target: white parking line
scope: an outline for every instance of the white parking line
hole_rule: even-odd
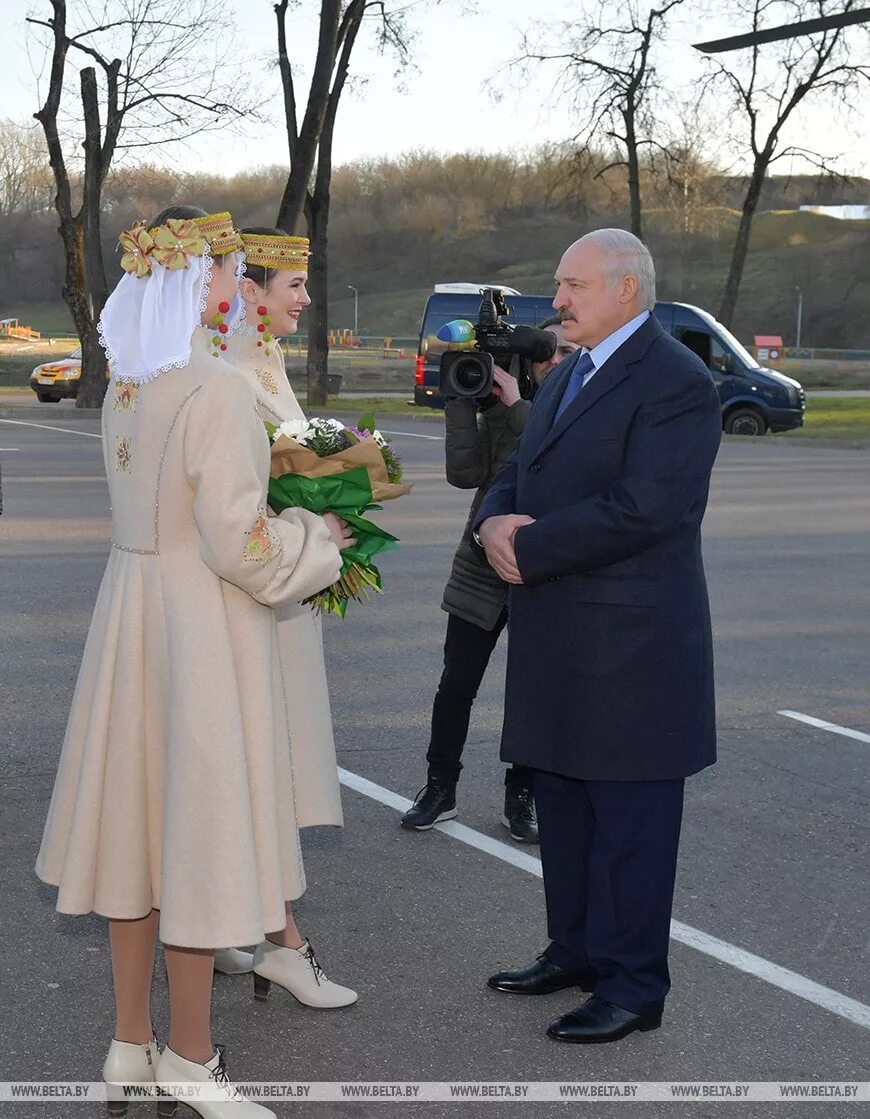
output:
[[[438,441],[444,441],[444,436],[433,436],[416,433],[393,431],[388,431],[385,429],[379,429],[385,434],[410,437],[414,438]]]
[[[779,710],[777,714],[802,722],[810,726],[870,744],[870,734],[828,722],[799,712],[788,710]]]
[[[68,429],[30,422],[5,419],[0,419],[0,423],[4,423],[43,429],[69,434],[78,435],[94,438],[101,439],[101,435],[72,429]],[[432,436],[423,434],[400,431],[389,431],[382,429],[384,434],[435,441],[444,441],[444,436]]]
[[[671,921],[672,939],[831,1012],[865,1029],[870,1029],[870,1006],[718,938],[677,921]],[[538,878],[543,877],[540,859],[456,822],[451,821],[435,825],[435,829]],[[399,812],[404,812],[411,806],[412,801],[347,770],[339,768],[339,777],[343,785]]]
[[[68,429],[24,421],[18,421],[0,418],[0,423],[36,428],[69,434],[101,439],[102,435],[72,429]]]

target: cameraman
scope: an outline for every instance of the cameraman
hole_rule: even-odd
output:
[[[566,340],[559,317],[548,319],[541,327],[555,333],[558,345],[551,360],[534,364],[515,357],[512,365],[521,376],[515,377],[496,366],[493,394],[481,402],[467,398],[446,400],[446,479],[457,488],[477,490],[444,593],[442,607],[449,615],[444,650],[444,669],[433,704],[427,782],[401,820],[403,827],[428,831],[435,823],[456,817],[456,784],[462,767],[460,759],[467,736],[471,710],[495,645],[507,622],[507,586],[469,540],[477,511],[496,472],[513,452],[525,426],[534,393],[552,369],[578,348]],[[513,765],[506,770],[503,822],[517,842],[535,843],[539,839],[529,769]]]

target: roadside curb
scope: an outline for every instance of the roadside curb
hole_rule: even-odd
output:
[[[81,418],[94,418],[101,414],[101,408],[93,408],[89,409],[72,407],[60,408],[51,405],[15,404],[0,404],[0,418],[50,422],[52,418],[58,420]]]

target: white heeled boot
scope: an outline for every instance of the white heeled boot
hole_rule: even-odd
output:
[[[245,1098],[228,1079],[224,1063],[222,1047],[218,1047],[214,1057],[204,1065],[184,1059],[166,1046],[157,1063],[157,1086],[163,1094],[158,1103],[158,1119],[172,1119],[178,1107],[179,1099],[204,1119],[277,1119],[274,1112]],[[198,1085],[203,1087],[203,1098],[188,1095],[186,1090]]]
[[[357,1002],[358,994],[354,991],[331,981],[326,977],[315,956],[310,943],[306,940],[299,949],[280,946],[264,940],[255,950],[253,967],[256,998],[263,1001],[268,997],[271,983],[276,983],[287,990],[300,1002],[307,1006],[317,1008],[336,1008],[349,1006]]]
[[[253,955],[236,948],[226,948],[224,949],[216,949],[214,953],[214,970],[227,975],[249,974],[253,968]]]
[[[156,1066],[159,1055],[156,1037],[146,1044],[127,1043],[113,1039],[103,1066],[102,1077],[107,1086],[107,1108],[110,1116],[119,1117],[126,1115],[128,1100],[123,1091],[125,1086],[154,1084],[156,1076]]]

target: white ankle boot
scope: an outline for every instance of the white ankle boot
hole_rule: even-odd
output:
[[[164,1094],[158,1102],[158,1119],[173,1119],[180,1099],[173,1096],[176,1092],[186,1105],[205,1119],[277,1119],[274,1112],[247,1099],[236,1089],[227,1076],[220,1046],[210,1062],[201,1064],[184,1059],[166,1046],[157,1063],[157,1085]],[[198,1098],[186,1093],[185,1088],[201,1084],[208,1098]]]
[[[124,1085],[147,1085],[155,1083],[157,1062],[159,1054],[156,1038],[144,1045],[124,1042],[113,1039],[103,1066],[102,1077],[107,1086],[107,1108],[110,1116],[119,1117],[125,1115],[128,1101],[123,1092]]]
[[[236,948],[226,948],[224,949],[216,949],[214,953],[214,970],[223,974],[231,975],[248,974],[253,970],[253,955]]]
[[[307,1006],[317,1008],[332,1008],[345,1007],[356,1003],[358,996],[355,991],[332,982],[325,976],[307,939],[299,949],[278,946],[269,941],[264,941],[255,950],[253,967],[256,998],[262,1001],[268,997],[271,983],[276,983],[287,990],[300,1002]]]

